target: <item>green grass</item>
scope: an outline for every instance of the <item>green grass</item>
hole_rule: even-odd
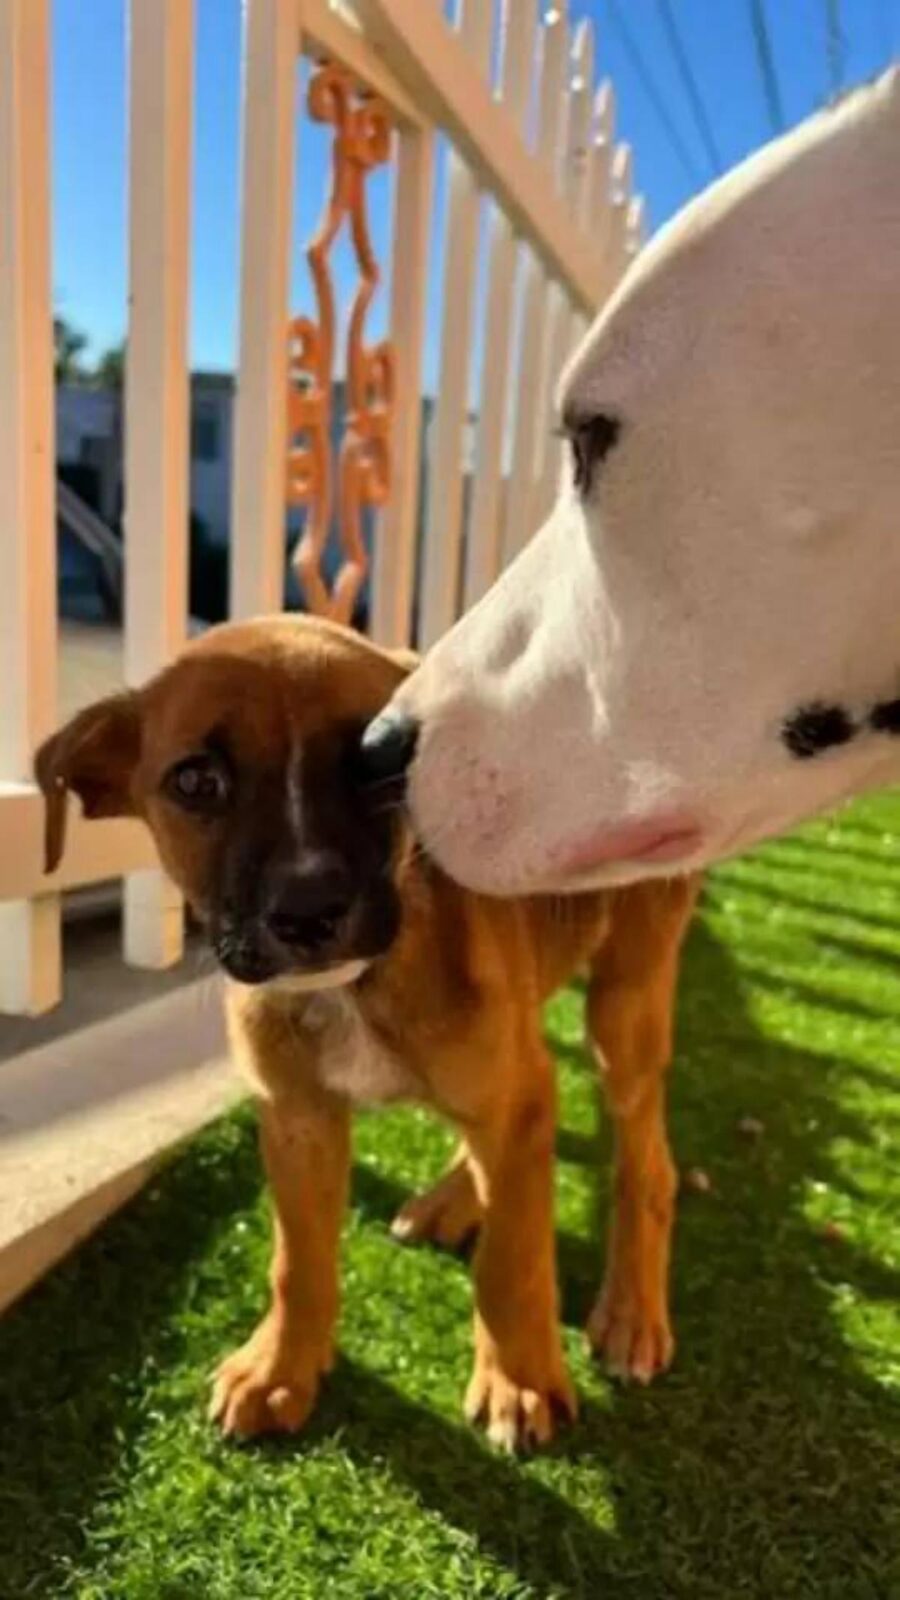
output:
[[[594,1080],[581,1051],[579,997],[567,993],[551,1009],[548,1028],[562,1068],[559,1221],[566,1335],[584,1415],[550,1452],[518,1464],[494,1455],[458,1414],[470,1356],[468,1280],[464,1265],[434,1252],[405,1252],[390,1243],[386,1226],[401,1196],[439,1171],[449,1138],[422,1113],[403,1111],[360,1120],[352,1211],[346,1231],[341,1361],[303,1438],[241,1449],[223,1444],[203,1420],[209,1368],[247,1330],[264,1302],[269,1223],[249,1115],[224,1121],[174,1161],[156,1183],[0,1325],[0,1597],[77,1596],[82,1600],[394,1600],[552,1597],[719,1600],[858,1600],[900,1596],[900,798],[882,797],[715,874],[686,957],[671,1122],[680,1164],[705,1168],[713,1188],[681,1200],[673,1290],[679,1349],[673,1373],[649,1391],[617,1389],[585,1359],[579,1331],[600,1275],[608,1180],[596,1157]],[[748,1115],[765,1123],[763,1137],[749,1141],[736,1127]]]

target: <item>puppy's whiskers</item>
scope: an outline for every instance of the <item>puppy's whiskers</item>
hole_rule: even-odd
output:
[[[372,818],[380,818],[395,815],[399,812],[404,809],[404,802],[400,799],[395,800],[388,800],[374,807],[371,812]]]
[[[218,975],[219,967],[214,952],[208,943],[202,942],[192,949],[192,971],[195,979],[212,978]]]
[[[366,780],[364,786],[366,795],[377,794],[387,789],[394,789],[399,803],[403,803],[404,793],[404,787],[403,781],[392,775],[380,779]]]

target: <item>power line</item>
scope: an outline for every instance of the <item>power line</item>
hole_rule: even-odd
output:
[[[894,58],[894,30],[889,8],[889,0],[874,0],[877,21],[878,23],[883,53],[888,62]]]
[[[763,0],[748,0],[759,69],[773,132],[779,133],[785,130],[785,118]]]
[[[658,9],[682,83],[690,104],[695,122],[713,172],[718,175],[722,170],[722,163],[707,114],[672,8],[671,0],[657,0]]]
[[[669,110],[665,100],[624,17],[617,0],[607,0],[608,10],[638,78],[660,121],[666,130],[669,140],[683,167],[694,184],[701,185],[703,180]]]
[[[826,35],[826,52],[830,87],[832,98],[839,97],[843,86],[845,61],[845,40],[841,24],[839,0],[823,0],[825,13]]]

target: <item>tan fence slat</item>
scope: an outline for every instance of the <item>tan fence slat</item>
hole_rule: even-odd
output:
[[[472,71],[464,44],[447,25],[439,9],[416,0],[355,0],[355,7],[374,45],[383,52],[397,75],[437,125],[445,130],[480,184],[495,196],[519,233],[530,241],[548,271],[559,279],[574,302],[589,312],[596,305],[600,282],[600,261],[589,239],[578,231],[564,205],[549,187],[503,108],[496,103],[487,80]],[[479,10],[486,10],[491,0],[475,0]],[[553,14],[563,10],[559,0]]]
[[[431,432],[421,594],[420,643],[428,648],[452,623],[456,614],[458,570],[462,530],[463,454],[468,402],[474,300],[476,284],[480,194],[476,179],[455,147],[447,153],[447,210],[440,363],[437,394]],[[482,76],[487,84],[492,38],[493,0],[462,0],[458,24],[459,40],[468,64],[476,69],[470,80]]]
[[[576,31],[570,64],[561,191],[573,221],[580,231],[584,232],[587,217],[590,169],[589,154],[593,98],[594,33],[589,22],[583,20]],[[556,411],[556,393],[561,373],[577,342],[576,316],[580,313],[557,282],[551,286],[549,297],[550,306],[540,401],[543,447],[535,494],[535,523],[540,526],[551,508],[557,492],[563,447],[555,437]]]
[[[392,254],[391,337],[395,355],[395,392],[391,442],[392,484],[389,501],[378,520],[373,561],[372,592],[372,634],[387,645],[398,646],[410,643],[419,509],[420,457],[422,442],[422,366],[433,193],[434,140],[431,131],[401,126],[397,136],[398,144]]]
[[[242,129],[240,337],[232,477],[230,610],[233,617],[245,617],[282,609],[285,560],[289,262],[293,180],[295,93],[302,13],[301,0],[245,0]]]
[[[0,0],[0,560],[4,579],[0,585],[0,781],[15,783],[29,779],[33,747],[52,730],[57,711],[56,570],[52,320],[51,316],[49,98],[49,9],[47,0]],[[33,1013],[45,1010],[59,999],[61,980],[59,900],[46,894],[37,899],[0,903],[0,1010]]]
[[[504,466],[507,401],[510,384],[517,243],[510,221],[495,205],[491,210],[485,330],[471,509],[464,578],[463,603],[466,609],[484,593],[499,572],[501,562],[500,491]],[[526,139],[538,22],[536,0],[505,0],[502,19],[502,70],[500,100]]]
[[[520,304],[520,341],[510,473],[503,511],[501,554],[505,565],[536,529],[535,461],[542,456],[544,419],[538,403],[550,300],[550,287],[543,264],[528,246],[520,248],[521,297]],[[565,117],[569,35],[564,4],[557,4],[540,31],[540,54],[537,96],[538,108],[537,155],[545,182],[554,190],[558,183],[567,128]]]
[[[188,347],[189,243],[193,45],[193,0],[130,0],[129,316],[126,367],[125,526],[125,677],[134,686],[164,666],[184,643],[187,617],[189,410]],[[166,967],[179,959],[183,948],[183,910],[180,897],[160,870],[134,872],[124,883],[124,942],[126,959],[137,966]]]

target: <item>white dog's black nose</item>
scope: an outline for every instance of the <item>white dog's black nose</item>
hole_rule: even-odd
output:
[[[418,723],[413,717],[401,711],[391,709],[377,718],[364,732],[361,747],[361,764],[364,781],[372,783],[403,780],[415,754],[419,731]]]

